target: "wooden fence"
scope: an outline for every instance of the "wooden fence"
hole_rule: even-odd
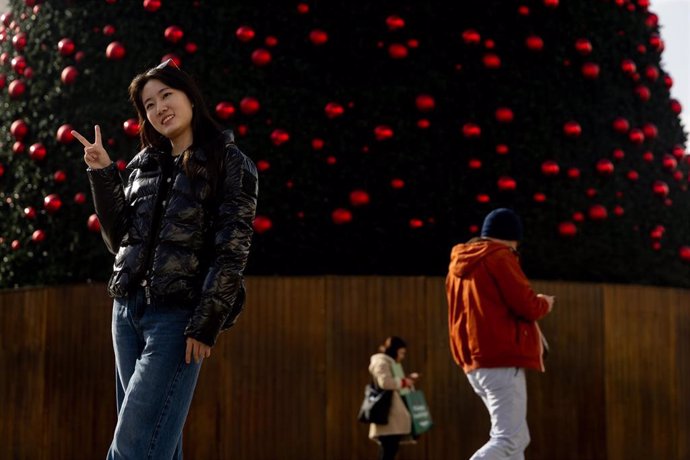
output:
[[[467,459],[488,437],[489,421],[484,407],[450,357],[447,338],[446,305],[441,277],[255,277],[248,279],[248,305],[236,326],[222,336],[210,359],[205,362],[185,430],[185,454],[188,459],[295,460],[360,460],[376,458],[376,445],[367,439],[367,427],[354,419],[366,384],[369,357],[386,335],[394,334],[405,338],[409,346],[405,369],[422,373],[418,387],[425,391],[436,426],[415,445],[402,447],[399,460]],[[529,420],[532,442],[526,454],[529,459],[617,460],[690,459],[690,291],[649,287],[537,282],[536,290],[558,296],[554,312],[540,323],[551,344],[547,374],[528,374]],[[110,332],[111,302],[100,284],[0,291],[0,459],[104,459],[115,423],[114,366]]]

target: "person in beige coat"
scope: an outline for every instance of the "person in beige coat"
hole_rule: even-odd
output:
[[[380,388],[393,391],[388,423],[384,425],[370,423],[369,438],[380,443],[380,451],[379,460],[393,460],[397,453],[400,442],[411,441],[411,417],[400,395],[400,391],[408,391],[418,377],[415,372],[406,377],[400,363],[406,355],[406,343],[399,337],[391,336],[386,339],[379,352],[371,356],[369,370],[376,385]]]

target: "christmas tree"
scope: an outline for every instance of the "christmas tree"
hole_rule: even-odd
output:
[[[255,161],[261,174],[259,204],[248,274],[445,274],[450,246],[477,235],[484,214],[499,206],[512,207],[522,215],[526,230],[523,265],[530,277],[690,286],[690,207],[685,136],[679,120],[680,104],[669,96],[673,80],[659,64],[664,45],[648,0],[562,2],[551,0],[444,5],[406,1],[265,3],[215,0],[69,1],[12,0],[0,23],[0,287],[107,279],[112,261],[101,240],[79,145],[70,136],[71,127],[86,133],[100,123],[111,156],[122,171],[138,149],[138,124],[125,92],[132,76],[170,58],[197,79],[220,123],[234,130],[239,147]]]

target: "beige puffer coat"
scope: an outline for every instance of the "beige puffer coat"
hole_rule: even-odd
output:
[[[411,417],[398,391],[402,388],[402,380],[393,376],[392,366],[394,363],[394,359],[383,353],[378,353],[371,356],[369,370],[377,385],[381,388],[388,390],[397,390],[393,392],[388,424],[384,425],[370,424],[369,438],[376,440],[379,436],[394,435],[407,435],[411,433]]]

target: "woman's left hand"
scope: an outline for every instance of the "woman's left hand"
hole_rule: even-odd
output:
[[[186,348],[185,362],[190,365],[193,356],[195,363],[198,363],[201,359],[210,357],[211,351],[211,347],[193,338],[189,337],[186,340],[187,347]]]

